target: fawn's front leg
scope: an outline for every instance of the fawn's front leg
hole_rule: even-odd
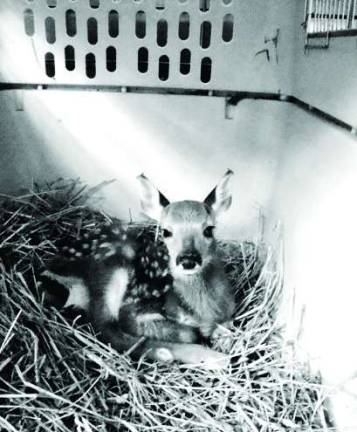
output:
[[[197,342],[199,335],[197,329],[191,326],[171,320],[163,312],[162,303],[158,300],[152,300],[139,302],[135,304],[124,304],[118,312],[116,317],[111,317],[105,313],[96,316],[95,323],[100,330],[117,322],[119,329],[128,334],[138,337],[143,337],[156,340],[172,342],[191,343]]]
[[[229,358],[225,355],[206,347],[192,343],[185,343],[164,341],[136,336],[126,333],[121,329],[119,321],[106,322],[101,332],[103,339],[110,344],[116,350],[122,353],[126,351],[130,352],[131,356],[138,359],[145,354],[149,359],[166,363],[177,361],[187,366],[195,366],[209,370],[223,369],[229,365]]]
[[[182,325],[189,326],[195,328],[198,334],[207,339],[211,336],[217,324],[212,320],[204,320],[200,319],[191,312],[186,305],[183,305],[179,297],[173,292],[169,292],[166,297],[166,300],[164,308],[165,310],[165,314],[172,320]]]

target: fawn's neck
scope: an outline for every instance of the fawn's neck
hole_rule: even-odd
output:
[[[185,275],[173,274],[174,279],[173,284],[174,290],[194,313],[204,319],[210,319],[221,315],[222,307],[222,301],[226,295],[228,286],[222,264],[218,259],[213,259],[203,266],[200,272],[190,275]]]

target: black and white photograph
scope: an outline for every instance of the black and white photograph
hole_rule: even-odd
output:
[[[0,0],[0,432],[357,432],[357,0]]]

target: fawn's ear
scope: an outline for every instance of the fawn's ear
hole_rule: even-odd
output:
[[[209,194],[203,202],[210,207],[214,212],[217,216],[221,213],[229,209],[231,205],[232,201],[232,197],[230,187],[230,179],[234,173],[229,168],[219,183]]]
[[[163,208],[170,204],[167,199],[152,183],[143,173],[137,177],[141,186],[141,206],[144,213],[146,215],[150,218],[160,222],[161,215]]]

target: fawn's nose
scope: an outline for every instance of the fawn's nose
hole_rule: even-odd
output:
[[[188,270],[193,270],[197,266],[201,266],[202,264],[202,259],[200,254],[196,251],[188,251],[190,252],[185,252],[178,255],[176,259],[176,264],[179,265],[177,266],[182,265],[183,269]]]

